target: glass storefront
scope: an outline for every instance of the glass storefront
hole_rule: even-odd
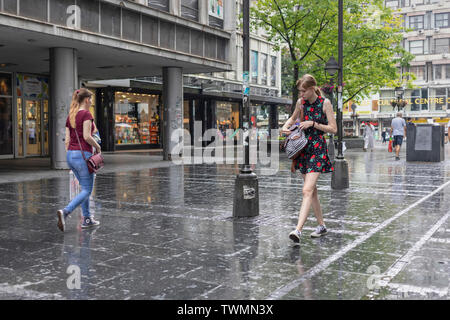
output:
[[[114,108],[115,116],[115,144],[119,146],[126,145],[160,145],[160,132],[159,123],[160,111],[159,103],[160,99],[158,95],[146,94],[127,92],[115,92],[115,99]]]
[[[240,125],[239,120],[239,103],[235,102],[229,102],[217,101],[216,108],[216,123],[217,127],[223,136],[226,136],[226,129],[232,129],[234,130],[239,129]]]
[[[12,78],[11,74],[0,73],[0,155],[13,155],[13,136],[12,95]]]
[[[19,74],[16,76],[17,86],[17,130],[18,134],[17,149],[17,156],[40,156],[49,154],[49,79],[44,77]]]

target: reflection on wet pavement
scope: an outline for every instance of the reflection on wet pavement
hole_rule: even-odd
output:
[[[394,160],[391,154],[378,150],[372,153],[355,151],[346,153],[350,174],[350,189],[336,192],[330,188],[331,175],[322,175],[318,182],[319,195],[329,234],[323,238],[311,239],[308,234],[316,227],[314,213],[310,214],[300,246],[293,246],[287,235],[296,224],[301,201],[302,178],[289,172],[289,163],[283,157],[279,172],[274,176],[260,175],[261,167],[256,170],[259,178],[260,214],[253,218],[232,219],[234,180],[239,170],[237,165],[191,165],[163,167],[124,172],[104,172],[96,177],[91,207],[101,226],[90,230],[80,229],[80,208],[68,219],[64,235],[56,227],[56,210],[64,207],[75,192],[75,187],[68,176],[32,181],[0,184],[0,299],[414,299],[449,299],[450,222],[447,218],[450,206],[450,161],[439,163],[410,163]],[[78,290],[76,279],[77,271],[80,277]]]

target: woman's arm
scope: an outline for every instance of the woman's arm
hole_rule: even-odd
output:
[[[330,101],[327,98],[324,103],[324,105],[323,109],[327,117],[328,123],[328,125],[320,124],[316,122],[315,121],[313,125],[315,128],[324,132],[335,134],[337,133],[337,126],[333,108]]]
[[[65,134],[65,149],[67,153],[68,149],[70,142],[70,131],[68,127],[66,127]]]
[[[99,153],[101,152],[101,148],[99,144],[95,141],[91,134],[92,126],[92,120],[85,120],[83,123],[83,137],[86,142],[90,145],[96,148],[97,152]]]
[[[292,115],[286,122],[283,126],[281,132],[282,133],[289,133],[291,132],[287,129],[290,127],[295,123],[296,119],[300,117],[301,121],[303,118],[303,111],[301,101],[301,99],[298,99],[295,110],[294,111]]]

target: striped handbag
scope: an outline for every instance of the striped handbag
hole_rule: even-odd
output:
[[[289,159],[293,159],[297,158],[302,150],[303,150],[307,143],[307,140],[305,135],[302,129],[300,129],[298,125],[293,125],[288,129],[292,132],[291,133],[286,139],[284,146],[284,148]]]

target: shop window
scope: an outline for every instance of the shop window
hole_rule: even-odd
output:
[[[199,17],[199,15],[198,0],[182,0],[181,3],[181,16],[185,18],[193,20],[198,21]]]
[[[19,15],[22,16],[42,21],[47,21],[47,0],[35,1],[37,0],[21,0],[20,2]]]
[[[216,105],[216,122],[217,128],[220,132],[223,137],[226,137],[226,130],[230,129],[231,130],[236,131],[240,127],[239,120],[239,103],[235,103],[218,101]]]
[[[142,94],[126,92],[116,92],[115,97],[115,141],[116,145],[156,145],[160,144],[159,138],[159,96],[148,94]]]
[[[12,82],[10,74],[0,74],[0,155],[9,155],[13,154],[13,139],[12,106]]]

